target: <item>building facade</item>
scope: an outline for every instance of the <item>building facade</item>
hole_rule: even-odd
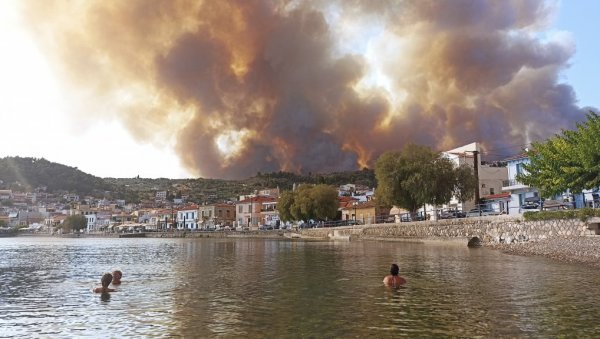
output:
[[[184,208],[179,209],[177,212],[177,229],[184,230],[199,230],[198,205],[192,205]]]
[[[198,208],[199,212],[200,226],[203,229],[208,229],[218,226],[216,225],[225,226],[233,226],[236,220],[236,205],[231,203],[232,204],[224,203],[220,203],[216,204],[202,205]]]
[[[260,226],[265,224],[265,218],[268,217],[272,220],[276,214],[276,216],[278,221],[278,213],[276,210],[276,205],[277,199],[269,196],[257,196],[246,198],[236,203],[236,227],[246,227],[252,230],[257,230]]]

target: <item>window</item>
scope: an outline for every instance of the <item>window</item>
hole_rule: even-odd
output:
[[[518,195],[519,199],[519,206],[522,206],[524,203],[524,194],[520,194]]]
[[[517,164],[516,165],[516,171],[517,175],[522,174],[523,172],[523,163],[519,163]]]
[[[241,204],[239,207],[239,213],[243,213],[243,207]]]
[[[490,195],[496,194],[494,192],[494,188],[490,188]]]

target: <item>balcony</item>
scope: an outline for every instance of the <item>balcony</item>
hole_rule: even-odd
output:
[[[508,180],[503,180],[502,186],[502,190],[504,191],[508,191],[527,188],[530,187],[526,185],[515,179],[510,179]]]

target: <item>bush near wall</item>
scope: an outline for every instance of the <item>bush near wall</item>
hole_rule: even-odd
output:
[[[525,212],[523,216],[526,221],[556,220],[557,219],[578,219],[582,221],[585,221],[592,217],[600,217],[600,209],[585,208],[581,209],[550,211],[529,212]]]

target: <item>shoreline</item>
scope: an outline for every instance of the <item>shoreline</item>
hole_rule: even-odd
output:
[[[484,242],[482,247],[500,251],[506,254],[524,256],[538,256],[565,263],[574,263],[583,264],[595,267],[600,267],[600,236],[590,235],[586,236],[573,236],[553,237],[540,240],[522,242],[500,243]],[[276,239],[294,241],[339,241],[339,239],[323,237],[314,237],[300,234],[296,237],[292,237],[282,231],[258,231],[254,232],[183,232],[147,233],[142,237],[151,238],[251,238]],[[467,246],[468,237],[379,237],[364,236],[357,237],[352,236],[344,241],[371,241],[416,243],[430,245],[440,245]],[[121,238],[116,234],[83,234],[79,236],[71,235],[23,234],[16,235],[16,237],[87,238],[110,238],[114,239]]]
[[[537,256],[546,258],[565,263],[575,263],[588,265],[596,267],[600,267],[600,237],[596,236],[582,236],[578,237],[554,237],[536,241],[522,242],[517,242],[509,244],[497,243],[490,243],[484,244],[484,247],[500,251],[506,254],[524,256]]]

